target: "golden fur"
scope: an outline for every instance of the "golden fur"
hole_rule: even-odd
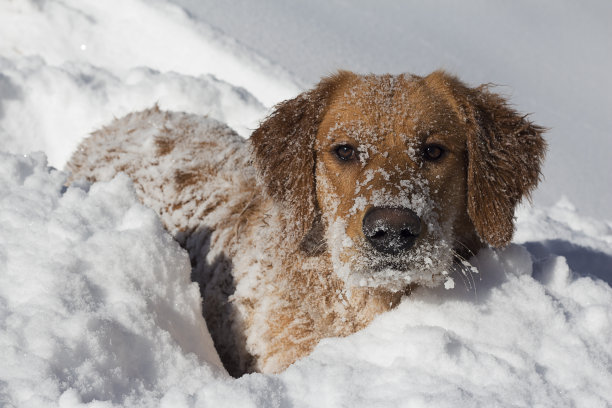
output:
[[[321,81],[315,88],[280,104],[246,142],[221,123],[184,114],[161,112],[156,108],[130,115],[93,134],[77,150],[68,165],[74,179],[103,180],[122,170],[132,177],[141,200],[159,213],[166,227],[190,253],[194,279],[201,285],[204,315],[224,365],[233,376],[252,371],[278,372],[309,352],[323,337],[346,336],[366,326],[376,315],[395,306],[414,285],[435,286],[452,278],[454,261],[470,256],[484,246],[502,247],[512,239],[514,208],[537,184],[545,147],[541,129],[507,106],[506,101],[483,86],[471,89],[449,74],[435,72],[426,77],[407,75],[360,76],[345,71]],[[413,247],[393,255],[377,252],[364,236],[364,218],[373,208],[408,208],[422,225]],[[440,159],[424,160],[423,148],[431,145],[444,148]],[[348,162],[338,158],[338,146],[354,146],[354,155]]]

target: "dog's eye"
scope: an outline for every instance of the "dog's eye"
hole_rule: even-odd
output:
[[[438,145],[432,144],[430,145],[426,145],[423,150],[423,153],[425,160],[430,161],[436,161],[440,159],[444,156],[445,151],[443,147],[442,147]]]
[[[344,144],[346,145],[341,145],[335,148],[334,151],[337,157],[340,159],[344,161],[350,161],[356,158],[356,154],[355,150],[352,146],[348,145]]]

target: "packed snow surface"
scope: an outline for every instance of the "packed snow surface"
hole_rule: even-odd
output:
[[[341,1],[292,3],[269,1],[259,7],[242,2],[216,2],[120,0],[16,0],[0,2],[0,149],[0,198],[0,407],[191,407],[202,406],[235,407],[459,407],[612,407],[612,233],[609,178],[610,84],[610,5],[602,0],[578,6],[567,1],[538,3],[461,2],[462,6],[430,1],[408,11],[401,1],[355,7]],[[313,353],[278,375],[251,374],[234,380],[221,368],[201,314],[198,288],[189,281],[190,267],[186,253],[172,240],[153,211],[139,204],[130,181],[124,175],[104,184],[64,186],[68,174],[59,171],[85,134],[128,112],[153,106],[202,114],[226,122],[246,138],[273,104],[297,94],[305,85],[336,68],[423,73],[442,67],[475,84],[490,81],[513,86],[506,89],[519,110],[534,112],[533,120],[552,129],[547,133],[551,144],[544,184],[534,206],[518,209],[516,243],[501,251],[484,250],[471,261],[473,267],[451,276],[455,284],[435,289],[420,288],[391,312],[379,316],[368,328],[349,337],[323,340]],[[305,32],[312,43],[296,41]]]

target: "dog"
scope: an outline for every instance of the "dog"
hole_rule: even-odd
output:
[[[225,125],[208,118],[183,113],[163,112],[156,107],[120,118],[83,141],[66,166],[73,180],[107,180],[122,171],[131,177],[141,202],[157,211],[166,228],[189,253],[192,264],[192,279],[200,285],[203,301],[203,313],[221,359],[230,374],[237,376],[250,372],[277,373],[310,352],[322,338],[348,335],[365,327],[377,315],[396,306],[414,287],[450,284],[459,264],[485,246],[504,247],[512,240],[514,207],[538,185],[546,144],[542,136],[545,130],[511,108],[503,97],[493,93],[488,85],[471,88],[455,77],[439,70],[425,77],[413,75],[359,75],[341,70],[293,99],[280,103],[246,141]]]

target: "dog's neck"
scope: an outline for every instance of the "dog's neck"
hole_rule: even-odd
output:
[[[330,255],[326,249],[322,235],[322,224],[316,222],[307,237],[295,246],[291,245],[286,235],[277,233],[292,220],[277,207],[272,200],[265,199],[259,202],[260,207],[250,212],[246,228],[256,233],[242,233],[235,257],[235,274],[242,274],[238,269],[249,268],[256,262],[261,268],[261,273],[246,286],[238,287],[236,299],[241,299],[235,304],[249,334],[246,347],[249,353],[261,356],[271,356],[269,360],[256,359],[259,365],[248,370],[279,371],[285,368],[280,362],[289,360],[285,354],[304,355],[311,351],[320,338],[346,336],[367,326],[375,316],[396,306],[406,292],[391,292],[387,290],[374,288],[347,288],[345,282],[335,274]],[[271,347],[286,351],[280,354],[272,352]],[[246,236],[257,237],[256,240],[245,239]],[[292,343],[292,339],[301,339],[299,343]],[[265,299],[278,299],[271,303]],[[275,252],[271,253],[269,248],[274,248]],[[282,248],[279,255],[278,248]]]

